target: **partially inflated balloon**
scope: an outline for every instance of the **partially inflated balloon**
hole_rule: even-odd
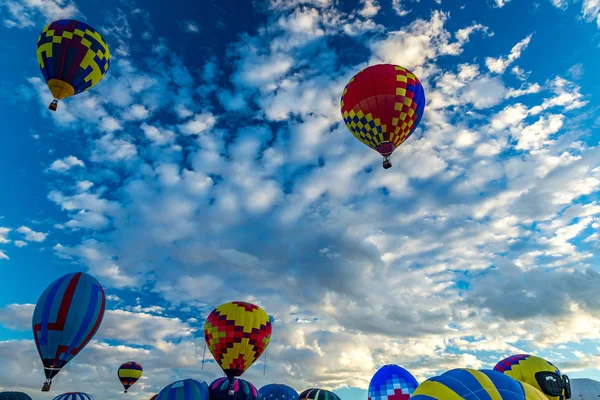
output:
[[[49,391],[52,380],[67,363],[80,352],[93,337],[99,328],[103,318],[105,309],[105,296],[103,288],[97,280],[89,274],[79,272],[65,275],[55,281],[47,287],[40,297],[34,310],[32,323],[35,342],[44,367],[46,380],[42,391]]]
[[[0,395],[0,400],[32,400],[30,396],[22,392],[1,392]]]
[[[50,106],[50,110],[56,110],[57,101],[85,91],[99,83],[108,71],[110,60],[110,51],[102,36],[94,28],[80,21],[64,19],[53,22],[44,28],[38,39],[37,48],[37,56],[39,65],[44,78],[55,99]]]
[[[311,388],[302,392],[299,396],[299,400],[341,400],[339,396],[334,393],[327,390],[320,389],[316,388]]]
[[[162,389],[157,396],[155,400],[209,400],[209,393],[207,384],[203,381],[202,382],[191,379],[187,379],[174,382]]]
[[[142,376],[143,372],[142,366],[135,362],[132,361],[122,364],[118,370],[118,376],[124,388],[124,392],[127,393],[128,389]]]
[[[418,125],[424,113],[425,101],[424,89],[416,76],[409,70],[400,66],[388,64],[380,64],[365,68],[353,77],[346,86],[341,97],[341,112],[346,126],[355,137],[363,143],[381,154],[384,158],[384,168],[392,167],[389,158],[396,148],[400,146],[414,131]]]
[[[268,315],[258,306],[248,303],[236,301],[220,305],[210,313],[204,325],[204,331],[205,341],[214,358],[231,381],[233,377],[242,375],[261,355],[269,343],[272,330],[272,326]]]
[[[409,399],[418,385],[418,383],[412,374],[398,365],[390,364],[382,367],[377,371],[371,380],[368,391],[368,400],[404,400]]]
[[[210,397],[211,400],[254,400],[261,399],[256,388],[253,384],[240,378],[235,378],[232,385],[227,377],[223,377],[212,382],[209,387]],[[229,390],[233,389],[233,393]]]
[[[70,392],[59,395],[52,400],[94,400],[89,394],[78,392]]]
[[[501,372],[517,380],[528,384],[535,387],[543,392],[549,400],[563,400],[570,397],[571,391],[569,378],[565,375],[561,375],[560,370],[550,362],[542,358],[526,354],[517,354],[502,360],[494,367],[494,370]]]
[[[268,384],[259,389],[259,394],[262,400],[299,400],[299,395],[296,390],[289,386],[282,384]]]
[[[507,376],[492,370],[454,369],[441,375],[429,379],[419,385],[410,400],[460,400],[464,399],[473,400],[545,400],[544,395],[535,388],[517,381]]]

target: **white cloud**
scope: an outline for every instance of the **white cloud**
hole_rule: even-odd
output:
[[[148,118],[150,114],[149,110],[142,104],[133,104],[123,115],[123,119],[130,121],[140,121],[144,120]]]
[[[217,120],[213,114],[207,112],[200,114],[196,115],[193,120],[191,120],[179,126],[179,130],[183,133],[187,135],[198,135],[204,132],[213,128]]]
[[[3,2],[0,6],[6,10],[8,15],[3,20],[5,26],[9,28],[25,28],[35,26],[35,20],[37,15],[42,15],[47,23],[60,19],[67,19],[75,16],[79,12],[75,4],[69,0],[26,0],[18,1],[8,0]]]
[[[9,243],[10,243],[10,240],[7,238],[8,234],[12,229],[5,227],[0,227],[0,244]]]
[[[47,233],[37,232],[26,226],[22,226],[15,230],[18,231],[16,232],[23,234],[25,236],[25,240],[29,241],[38,242],[43,242],[46,238],[48,234]]]
[[[411,10],[407,10],[403,7],[402,2],[405,0],[392,0],[392,6],[397,15],[402,17],[403,16],[407,15]]]
[[[23,247],[27,246],[27,242],[19,240],[17,240],[14,242],[15,246],[19,247]]]
[[[92,151],[91,160],[95,162],[109,161],[114,162],[131,160],[137,156],[137,150],[135,144],[121,138],[117,138],[109,132],[108,134],[95,141],[95,149]]]
[[[492,58],[494,57],[487,57],[485,61],[486,65],[490,71],[499,74],[503,74],[506,69],[515,61],[520,57],[522,52],[527,48],[532,38],[532,34],[531,34],[525,38],[514,46],[511,50],[510,54],[506,57]]]
[[[582,10],[583,16],[587,21],[595,21],[600,29],[600,0],[583,0]]]
[[[83,161],[74,156],[68,156],[64,158],[56,160],[50,165],[49,170],[56,172],[62,173],[67,171],[74,167],[86,167]]]
[[[198,24],[193,21],[187,20],[189,21],[184,21],[181,23],[181,27],[185,32],[192,33],[198,33],[200,30]]]
[[[1,249],[0,252],[0,260],[9,260],[9,258]]]
[[[505,5],[511,1],[509,0],[493,0],[495,1],[495,5],[497,8],[501,8]]]
[[[359,14],[366,18],[370,18],[376,15],[380,9],[380,7],[377,0],[361,0],[363,7],[364,8],[359,11]]]

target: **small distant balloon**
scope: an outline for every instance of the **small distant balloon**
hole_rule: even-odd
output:
[[[140,364],[132,361],[122,364],[118,370],[118,376],[120,381],[124,388],[124,393],[127,393],[130,387],[142,376],[143,372],[142,366]]]

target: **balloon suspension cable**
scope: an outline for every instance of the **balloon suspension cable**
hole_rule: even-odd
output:
[[[205,359],[206,344],[206,340],[204,344],[203,356],[202,363],[202,367],[201,369],[203,370]]]

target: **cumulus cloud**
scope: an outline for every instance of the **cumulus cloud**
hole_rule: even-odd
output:
[[[24,237],[28,241],[39,242],[43,242],[46,238],[47,237],[47,233],[37,232],[26,226],[22,226],[15,230],[25,236]]]
[[[85,165],[83,161],[74,156],[68,156],[64,158],[56,160],[52,163],[48,169],[52,171],[62,173],[67,171],[74,167],[84,167]]]

